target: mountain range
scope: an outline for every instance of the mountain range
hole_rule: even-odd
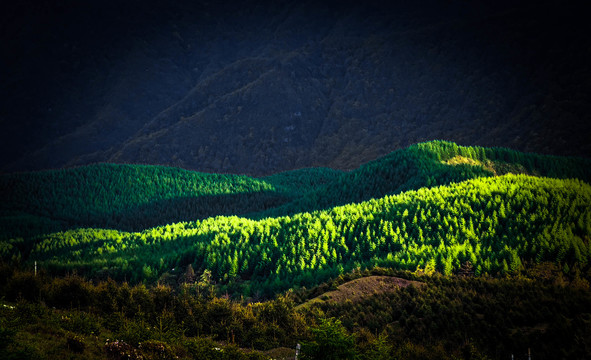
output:
[[[591,153],[588,118],[591,90],[589,23],[576,3],[512,1],[479,2],[449,1],[392,2],[388,1],[229,1],[225,2],[101,1],[43,0],[4,4],[1,33],[3,86],[0,90],[0,169],[5,172],[66,167],[102,162],[167,165],[205,172],[265,175],[301,168],[321,166],[349,170],[411,144],[432,139],[443,139],[466,145],[499,146],[550,154],[587,156]]]

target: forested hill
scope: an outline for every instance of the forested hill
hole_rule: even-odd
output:
[[[20,218],[26,223],[21,226],[26,228],[31,216],[43,218],[65,227],[90,226],[136,230],[177,221],[198,219],[221,214],[239,214],[245,211],[259,211],[260,206],[273,206],[285,201],[284,189],[265,181],[244,176],[209,174],[188,171],[176,168],[155,166],[100,164],[71,169],[4,175],[0,176],[0,197],[2,201],[0,208],[6,221],[14,220],[17,225]]]
[[[344,173],[326,185],[317,189],[312,189],[301,197],[282,206],[264,211],[254,217],[284,215],[358,202],[380,197],[405,191],[448,184],[473,178],[495,176],[510,173],[531,175],[556,178],[575,178],[591,183],[591,159],[553,156],[519,152],[503,148],[466,147],[445,141],[432,141],[413,145],[405,149],[397,150],[386,156],[366,164],[353,171]]]
[[[28,263],[36,261],[55,272],[75,270],[93,277],[107,276],[134,281],[152,281],[190,264],[200,271],[210,270],[217,281],[248,294],[251,285],[270,294],[287,288],[289,284],[309,286],[353,268],[381,265],[402,269],[422,268],[452,273],[469,261],[475,274],[515,272],[525,265],[546,261],[555,262],[567,272],[572,268],[580,270],[588,268],[591,215],[590,171],[589,160],[520,153],[505,149],[466,147],[443,141],[434,141],[414,145],[367,164],[352,172],[343,172],[326,169],[303,169],[262,178],[197,173],[173,168],[146,166],[105,164],[66,170],[2,175],[2,259]]]
[[[26,257],[52,272],[74,271],[92,277],[107,277],[134,282],[170,278],[190,264],[199,272],[211,271],[214,281],[227,285],[233,294],[252,295],[251,291],[261,291],[268,295],[293,287],[314,285],[353,269],[377,266],[451,274],[457,272],[463,264],[469,263],[470,269],[475,275],[513,273],[539,262],[553,262],[564,268],[563,272],[588,270],[591,256],[591,186],[578,180],[561,180],[518,175],[505,175],[497,177],[474,179],[454,184],[412,191],[319,212],[297,214],[290,217],[268,218],[256,221],[238,217],[215,217],[200,221],[173,224],[134,233],[113,230],[79,229],[43,236],[33,246],[29,254],[20,253],[18,242],[4,245],[3,257]]]
[[[69,169],[0,175],[0,239],[32,236],[79,227],[109,228],[130,231],[140,231],[150,227],[182,221],[192,221],[218,215],[234,215],[260,218],[293,214],[363,201],[405,191],[447,184],[473,178],[500,175],[510,172],[557,178],[576,178],[591,183],[591,161],[587,159],[528,154],[500,148],[462,147],[450,142],[435,141],[413,145],[406,149],[399,150],[350,172],[345,172],[324,168],[312,168],[285,172],[262,178],[255,178],[239,175],[209,174],[158,166],[101,164]]]

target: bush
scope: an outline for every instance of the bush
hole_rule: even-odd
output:
[[[116,333],[116,336],[120,337],[131,343],[136,345],[140,343],[148,340],[153,339],[153,334],[149,327],[144,321],[140,320],[126,320],[123,326],[120,331]]]
[[[11,329],[3,328],[5,327],[0,326],[0,352],[4,352],[4,351],[9,345],[9,344],[13,342],[14,334],[15,336],[15,331]]]
[[[14,313],[18,324],[15,324],[17,327],[22,325],[34,323],[47,318],[49,312],[47,308],[39,304],[31,303],[24,301],[19,301],[16,305],[14,309]]]
[[[140,344],[138,347],[142,354],[146,359],[157,359],[162,360],[175,359],[179,358],[169,344],[159,341],[154,340],[150,340]]]
[[[186,341],[184,345],[187,348],[189,353],[193,358],[198,359],[208,360],[221,359],[220,346],[213,341],[209,338],[193,338]]]
[[[87,335],[98,335],[100,332],[100,327],[99,322],[90,315],[84,312],[73,312],[68,314],[61,316],[61,321],[60,323],[62,328],[76,333]]]
[[[203,360],[257,360],[268,359],[261,353],[256,351],[248,352],[244,352],[236,346],[234,345],[223,347],[209,338],[194,338],[185,342],[184,344],[193,358]]]
[[[124,315],[120,312],[114,312],[109,314],[108,314],[103,317],[102,322],[103,327],[115,333],[119,332],[124,328],[126,319]]]
[[[71,335],[67,337],[66,341],[66,345],[69,350],[76,353],[80,353],[84,352],[85,346],[85,342],[84,344],[83,338],[77,335]]]
[[[309,359],[355,359],[356,353],[354,340],[341,323],[341,321],[333,318],[327,319],[320,319],[320,325],[311,329],[312,335],[312,341],[303,343],[302,350],[302,358]]]
[[[74,308],[87,307],[91,301],[91,294],[89,284],[80,277],[78,276],[69,276],[65,278],[58,278],[54,279],[46,290],[45,299],[48,305],[58,308]]]
[[[40,278],[29,272],[15,272],[12,277],[8,281],[6,287],[6,296],[8,300],[15,301],[19,299],[23,299],[29,301],[35,301],[39,299],[39,297],[42,285]]]

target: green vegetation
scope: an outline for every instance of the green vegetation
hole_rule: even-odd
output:
[[[475,179],[455,184],[414,191],[312,213],[302,213],[290,217],[268,218],[257,221],[236,217],[217,217],[199,221],[169,225],[132,233],[114,230],[84,229],[71,230],[45,236],[37,242],[30,254],[18,253],[20,257],[35,261],[52,272],[62,273],[75,271],[91,277],[104,276],[135,282],[153,281],[177,268],[190,264],[199,271],[210,270],[215,281],[227,284],[235,291],[249,295],[258,289],[268,295],[296,286],[311,286],[358,267],[384,266],[412,270],[418,269],[435,270],[447,275],[459,271],[462,264],[470,262],[476,275],[517,273],[524,265],[552,261],[564,267],[566,273],[572,268],[587,269],[591,252],[589,241],[591,234],[591,186],[577,180],[561,180],[518,175],[505,175],[500,177]]]
[[[0,176],[0,190],[3,238],[43,233],[42,229],[22,234],[21,228],[30,228],[30,224],[40,221],[38,228],[75,228],[80,226],[140,230],[149,227],[178,221],[198,219],[220,214],[238,214],[276,205],[285,201],[285,194],[270,183],[245,176],[209,174],[188,171],[180,169],[154,166],[101,164],[84,167],[28,173],[7,174]]]
[[[1,260],[0,297],[25,312],[3,307],[0,319],[0,339],[13,358],[36,357],[60,346],[79,356],[121,358],[259,358],[267,355],[243,349],[270,350],[278,354],[300,342],[306,357],[312,359],[328,352],[339,358],[501,358],[535,345],[537,353],[555,357],[585,357],[588,352],[591,263],[591,165],[588,159],[550,157],[507,150],[460,146],[436,140],[402,149],[348,173],[326,169],[302,169],[260,178],[197,173],[166,167],[103,164],[79,168],[0,176],[0,254]],[[342,295],[347,300],[327,301],[337,286],[362,274],[405,277],[382,287],[374,286],[375,294]],[[33,345],[41,340],[50,342],[45,349]],[[30,273],[35,265],[40,273],[36,276]]]
[[[326,168],[306,168],[304,169],[295,170],[283,172],[260,178],[261,180],[273,185],[277,189],[283,189],[285,193],[298,194],[304,194],[336,181],[343,173],[342,171]]]
[[[319,325],[311,329],[312,337],[312,341],[304,343],[302,351],[304,359],[332,359],[336,360],[343,359],[355,359],[356,355],[355,348],[355,342],[354,337],[347,333],[347,330],[342,326],[341,321],[333,318],[321,319]]]
[[[340,302],[315,302],[305,309],[305,313],[320,314],[324,317],[342,319],[342,325],[356,335],[358,350],[365,351],[379,350],[367,359],[444,359],[453,354],[458,358],[469,359],[499,359],[510,358],[512,353],[516,359],[527,359],[527,349],[531,348],[533,358],[545,359],[562,358],[587,358],[589,354],[591,323],[589,282],[578,274],[565,275],[559,267],[549,263],[542,263],[517,275],[498,278],[467,276],[451,276],[399,273],[397,275],[420,281],[424,286],[409,286],[398,290],[379,293],[354,301],[347,300]],[[332,288],[356,278],[372,273],[381,275],[392,274],[389,270],[375,269],[370,272],[358,272],[341,276],[332,282],[322,285],[319,290]],[[313,289],[305,295],[315,296],[319,289]],[[360,347],[361,338],[370,344]],[[583,276],[589,278],[589,272]]]
[[[476,275],[515,273],[528,264],[550,261],[560,265],[566,272],[574,268],[585,270],[589,265],[591,228],[591,189],[584,181],[589,181],[591,168],[584,159],[551,157],[508,150],[458,146],[452,143],[437,141],[412,146],[347,173],[321,169],[305,169],[257,179],[243,176],[203,174],[170,168],[128,165],[99,165],[74,169],[2,176],[3,225],[6,230],[0,251],[2,259],[30,265],[34,262],[54,273],[76,272],[92,277],[152,283],[162,278],[178,277],[178,269],[190,265],[200,273],[208,271],[232,292],[248,295],[258,291],[268,296],[292,287],[312,286],[358,267],[386,266],[400,269],[436,271],[446,274],[456,273],[468,262]],[[511,172],[584,180],[563,180],[522,175],[500,175]],[[144,229],[143,224],[160,223],[167,219],[176,219],[167,225]],[[236,214],[250,211],[251,218],[232,216],[207,216],[227,213]],[[272,217],[266,215],[285,212],[291,215]]]
[[[411,146],[406,149],[397,150],[382,158],[364,165],[358,169],[336,178],[325,186],[309,191],[299,198],[276,208],[270,208],[258,217],[288,215],[322,209],[328,209],[335,206],[364,201],[406,191],[449,184],[475,178],[509,174],[525,174],[546,177],[568,179],[576,178],[591,183],[591,161],[587,159],[562,157],[523,153],[501,148],[465,147],[444,141],[432,141]]]
[[[262,352],[282,344],[289,344],[293,340],[306,335],[301,332],[306,330],[302,316],[293,310],[293,301],[283,297],[265,303],[239,304],[202,290],[196,295],[197,284],[185,285],[176,292],[169,287],[162,286],[147,288],[142,285],[133,287],[111,281],[101,282],[95,285],[76,276],[57,278],[16,271],[1,265],[2,278],[0,297],[10,299],[10,305],[3,301],[0,305],[0,343],[3,359],[53,359],[61,357],[79,359],[217,359],[221,360],[240,359],[268,359]]]
[[[285,172],[261,178],[232,175],[208,174],[158,166],[101,164],[69,169],[0,175],[0,240],[23,238],[28,242],[33,236],[82,227],[107,228],[129,231],[140,231],[150,227],[223,215],[244,216],[255,219],[296,214],[364,201],[410,190],[449,184],[475,178],[509,173],[568,179],[576,178],[589,183],[591,179],[591,161],[586,159],[527,154],[499,148],[465,147],[444,141],[435,141],[419,144],[397,151],[348,173],[325,168],[305,169]]]
[[[38,235],[82,227],[107,228],[129,231],[139,231],[155,226],[202,219],[219,215],[236,215],[257,219],[302,213],[363,201],[411,190],[448,184],[474,178],[501,175],[511,172],[547,177],[591,181],[591,162],[587,159],[528,154],[507,149],[458,146],[446,141],[431,141],[397,151],[348,173],[325,168],[305,169],[285,172],[261,178],[232,175],[207,174],[159,166],[101,164],[69,169],[0,175],[0,240],[20,238],[28,240]]]
[[[301,358],[314,359],[338,358],[343,359],[505,359],[514,354],[516,359],[525,359],[529,347],[535,359],[588,358],[591,338],[591,294],[588,281],[578,273],[566,275],[554,264],[544,263],[518,275],[501,278],[429,275],[381,268],[345,274],[317,288],[287,293],[267,302],[232,301],[211,292],[211,288],[199,282],[188,281],[176,287],[131,285],[110,280],[93,283],[76,276],[54,278],[43,272],[36,275],[0,264],[0,349],[5,359],[143,359],[269,359],[279,353],[292,357],[296,343],[302,344]],[[316,303],[306,307],[294,306],[323,291],[369,275],[394,276],[413,280],[423,286],[410,286],[351,301]]]

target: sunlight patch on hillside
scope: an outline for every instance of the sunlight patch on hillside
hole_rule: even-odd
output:
[[[495,176],[499,176],[511,173],[512,174],[523,174],[535,176],[541,176],[537,171],[528,171],[522,164],[516,163],[510,163],[502,161],[494,161],[488,160],[482,161],[459,155],[457,155],[445,161],[440,161],[444,164],[451,165],[451,166],[466,165],[480,167],[491,172]]]

